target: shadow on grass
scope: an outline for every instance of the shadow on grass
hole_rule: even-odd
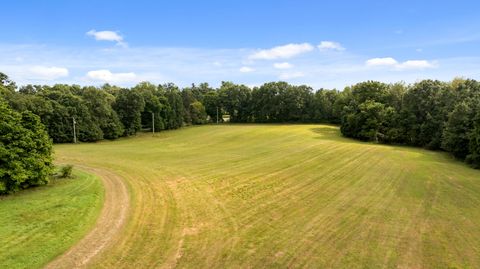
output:
[[[473,169],[462,161],[455,158],[447,152],[438,150],[433,150],[405,145],[393,145],[357,140],[345,137],[341,134],[339,127],[334,125],[326,125],[309,129],[314,133],[319,135],[314,137],[314,139],[326,140],[338,143],[355,145],[369,147],[376,147],[391,151],[395,151],[401,153],[410,153],[409,157],[416,160],[431,161],[444,164],[454,164],[464,166]]]
[[[318,139],[327,140],[344,143],[361,144],[371,144],[371,143],[359,141],[344,137],[341,133],[339,127],[334,125],[326,125],[317,127],[313,128],[309,129],[314,133],[320,135],[313,138]]]

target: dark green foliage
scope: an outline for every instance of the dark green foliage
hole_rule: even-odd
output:
[[[466,158],[466,162],[473,166],[475,168],[480,169],[480,103],[477,103],[477,112],[474,119],[473,124],[473,128],[471,132],[469,134],[469,153]]]
[[[295,86],[289,85],[286,87],[280,87],[279,96],[279,108],[277,117],[277,121],[282,122],[307,122],[310,120],[308,110],[311,105],[312,97],[313,97],[312,90],[310,87],[304,85],[300,86]]]
[[[142,97],[145,103],[145,107],[141,113],[141,124],[143,128],[152,130],[153,127],[152,124],[153,123],[152,116],[154,121],[156,131],[164,129],[164,120],[161,115],[161,112],[164,107],[160,100],[162,98],[159,94],[156,86],[150,83],[146,82],[142,82],[134,87],[133,90],[139,93]]]
[[[211,90],[204,95],[203,98],[204,99],[203,104],[205,106],[205,110],[211,122],[217,122],[217,117],[218,115],[218,120],[219,122],[223,121],[222,116],[221,118],[222,113],[220,101],[220,99],[217,91]]]
[[[404,96],[403,109],[404,115],[407,120],[406,125],[406,138],[410,145],[425,147],[431,149],[438,149],[440,148],[444,124],[447,119],[449,111],[445,105],[449,98],[445,98],[449,88],[449,84],[438,81],[425,80],[415,84]]]
[[[284,82],[271,82],[264,84],[258,88],[254,88],[252,91],[251,113],[255,122],[308,122],[313,121],[313,117],[316,117],[315,112],[311,111],[315,109],[320,110],[327,109],[329,108],[323,108],[321,102],[315,103],[311,88],[307,86],[294,86]],[[318,116],[319,118],[323,118],[325,116]]]
[[[192,117],[191,104],[196,101],[192,88],[195,88],[194,84],[191,88],[187,88],[183,89],[181,93],[182,97],[182,100],[184,108],[184,115],[183,119],[186,124],[192,124]]]
[[[103,138],[103,133],[99,122],[97,122],[93,116],[85,99],[80,96],[81,88],[77,86],[59,85],[55,85],[54,87],[50,88],[45,87],[39,94],[52,102],[53,108],[53,116],[49,121],[45,123],[54,142],[73,142],[73,119],[75,117],[77,138],[80,141],[90,142],[99,140]]]
[[[127,136],[133,135],[137,132],[141,130],[141,115],[144,110],[145,102],[142,96],[139,92],[133,90],[125,89],[120,89],[117,94],[115,102],[113,105],[113,107],[117,114],[124,127],[124,135]]]
[[[249,122],[251,118],[251,111],[250,107],[252,95],[250,88],[244,85],[239,85],[229,82],[224,82],[223,81],[218,93],[219,95],[220,102],[223,108],[230,116],[230,122]]]
[[[118,128],[120,123],[113,112],[110,104],[113,100],[113,97],[105,93],[99,91],[92,87],[82,88],[78,86],[60,85],[56,85],[52,87],[46,86],[33,86],[29,85],[20,89],[10,100],[11,106],[18,111],[30,111],[39,116],[43,124],[45,125],[50,136],[54,142],[58,143],[73,142],[73,118],[75,118],[77,135],[78,140],[83,141],[94,141],[104,138],[113,138],[118,137]]]
[[[12,193],[25,188],[45,184],[48,182],[48,178],[52,171],[52,144],[43,126],[40,121],[39,117],[30,112],[26,111],[21,113],[16,112],[9,108],[6,102],[0,96],[0,194]]]
[[[1,72],[0,73],[0,97],[3,97],[7,99],[12,96],[15,92],[16,86],[15,82],[9,79],[9,77],[5,74]]]
[[[170,84],[159,85],[159,90],[162,96],[164,97],[163,100],[165,108],[162,115],[165,119],[165,129],[175,129],[179,128],[183,126],[184,120],[185,109],[180,90],[175,85],[170,83]]]
[[[386,126],[392,121],[395,110],[387,101],[392,99],[389,89],[389,85],[383,83],[372,81],[368,81],[354,85],[352,88],[343,111],[341,131],[346,136],[355,138],[366,141],[384,141],[391,140],[392,133],[388,132]]]
[[[345,115],[344,123],[341,128],[342,133],[347,134],[351,137],[366,141],[378,141],[380,137],[386,136],[381,132],[383,131],[382,127],[385,121],[388,110],[393,109],[390,107],[386,109],[384,104],[371,100],[367,100],[358,106],[358,110],[354,113],[349,113]]]
[[[480,84],[473,80],[455,79],[451,83],[429,80],[424,80],[407,87],[402,84],[388,85],[370,81],[354,85],[348,95],[344,100],[341,131],[346,136],[363,140],[376,141],[384,143],[404,144],[432,149],[444,149],[460,159],[464,159],[473,166],[480,168],[480,118],[478,114],[480,101]]]
[[[75,117],[78,141],[95,141],[103,139],[113,139],[134,134],[142,129],[152,129],[152,118],[154,122],[156,131],[179,128],[185,125],[223,121],[223,114],[229,114],[231,122],[316,122],[339,123],[344,99],[343,94],[336,91],[323,90],[315,96],[309,86],[294,86],[284,82],[267,83],[258,88],[251,89],[244,85],[238,85],[231,82],[223,82],[219,89],[213,89],[206,82],[180,90],[175,84],[154,85],[147,82],[143,82],[130,89],[121,88],[105,84],[101,88],[72,85],[57,85],[53,86],[25,85],[17,93],[9,80],[4,80],[11,89],[2,91],[14,109],[20,111],[31,111],[40,117],[55,143],[73,142],[73,121]]]
[[[365,82],[362,82],[355,85],[350,89],[352,94],[353,100],[356,104],[360,104],[365,102],[369,100],[381,103],[386,103],[390,96],[389,87],[387,84],[375,81],[369,81]]]
[[[458,158],[463,159],[468,155],[469,151],[469,140],[470,133],[473,128],[473,119],[472,110],[465,102],[461,102],[456,105],[454,109],[449,115],[443,134],[442,148],[447,151],[451,152],[454,156]]]
[[[223,121],[223,115],[228,114],[231,122],[279,123],[288,122],[307,123],[311,122],[340,124],[343,135],[361,140],[424,147],[430,149],[442,149],[480,168],[480,83],[474,80],[456,79],[449,83],[433,80],[424,80],[407,86],[403,83],[387,84],[375,80],[358,83],[341,91],[322,89],[315,92],[311,87],[290,85],[286,82],[271,82],[253,88],[224,81],[218,89],[213,89],[206,82],[181,89],[171,83],[156,86],[145,81],[128,90],[106,84],[100,88],[74,85],[59,85],[51,86],[27,85],[22,87],[16,93],[16,84],[0,73],[0,95],[17,111],[30,111],[39,116],[54,142],[71,142],[73,138],[73,117],[77,123],[77,136],[80,141],[95,141],[133,135],[142,129],[151,130],[153,121],[156,131],[180,128],[185,125],[212,123]]]
[[[99,90],[94,87],[85,87],[80,91],[80,95],[83,99],[90,112],[92,119],[99,127],[103,133],[103,137],[99,137],[98,139],[115,139],[121,136],[124,132],[123,125],[120,120],[116,112],[112,107],[112,105],[115,101],[115,97],[105,91]]]
[[[310,114],[309,117],[313,122],[326,123],[340,123],[341,109],[336,108],[336,103],[340,102],[340,95],[338,91],[334,90],[329,90],[321,89],[314,93],[308,110]]]
[[[192,124],[202,124],[206,123],[207,119],[207,114],[203,105],[200,101],[194,101],[194,102],[190,104],[190,113]]]

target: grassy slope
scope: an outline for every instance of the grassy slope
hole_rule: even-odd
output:
[[[321,125],[225,125],[196,127],[160,133],[155,138],[145,134],[138,138],[92,144],[72,145],[60,145],[55,148],[61,161],[85,163],[115,171],[127,180],[132,190],[132,213],[127,229],[120,242],[98,261],[97,267],[126,268],[145,268],[178,266],[184,268],[251,268],[272,267],[359,268],[430,268],[461,267],[480,268],[480,171],[471,169],[441,153],[405,147],[396,147],[362,143],[340,137],[337,127]]]
[[[0,268],[39,268],[66,250],[88,232],[89,228],[94,224],[102,206],[103,196],[103,190],[101,182],[95,176],[76,171],[74,179],[55,180],[49,185],[23,191],[17,194],[0,198]]]

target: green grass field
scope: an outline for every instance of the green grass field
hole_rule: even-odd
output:
[[[406,147],[387,146],[353,141],[341,137],[337,127],[324,125],[213,125],[163,132],[156,135],[143,134],[138,137],[97,143],[55,146],[57,161],[105,169],[118,174],[127,182],[131,195],[131,210],[126,228],[118,237],[118,242],[95,260],[91,267],[128,268],[281,268],[480,268],[480,171],[474,170],[442,153]]]
[[[94,224],[102,206],[103,196],[103,190],[101,182],[97,177],[82,172],[74,171],[75,178],[54,180],[49,185],[26,190],[13,195],[0,197],[0,268],[39,268],[67,250],[71,246],[85,235]]]

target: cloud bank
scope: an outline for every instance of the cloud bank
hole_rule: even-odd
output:
[[[64,83],[86,85],[98,85],[109,83],[128,87],[142,81],[150,81],[155,84],[172,82],[182,87],[206,81],[216,88],[223,81],[231,81],[248,85],[259,85],[269,81],[285,80],[292,83],[307,84],[315,88],[325,87],[341,89],[345,86],[365,80],[377,80],[385,82],[404,81],[408,83],[427,78],[449,80],[457,76],[463,76],[480,80],[480,59],[475,57],[451,58],[418,59],[418,53],[412,50],[414,54],[412,58],[402,61],[396,59],[401,56],[389,57],[378,57],[360,54],[351,49],[346,50],[338,41],[322,41],[316,46],[306,43],[290,43],[263,49],[247,48],[218,49],[214,48],[139,47],[97,46],[76,47],[30,44],[0,44],[0,72],[4,72],[20,85],[31,84],[47,84]],[[119,43],[125,41],[123,36],[114,31],[101,31],[92,30],[87,34],[95,40]]]

